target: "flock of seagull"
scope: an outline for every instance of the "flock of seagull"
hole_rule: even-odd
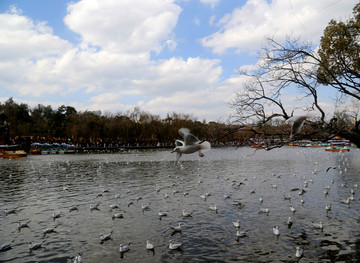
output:
[[[178,153],[177,161],[182,154],[187,154],[199,151],[199,156],[203,157],[202,151],[210,149],[207,144],[199,140],[186,129],[182,128],[179,132],[184,137],[184,142],[178,142],[176,147],[173,152]],[[301,197],[310,191],[309,183],[313,183],[313,179],[304,177],[303,180],[303,186],[291,189],[290,192],[297,192],[297,195]],[[246,238],[249,234],[247,229],[243,230],[241,226],[241,220],[229,222],[236,230],[236,238]],[[247,184],[248,178],[244,178],[240,181],[232,179],[231,184],[233,188],[242,191],[249,190],[242,187]],[[347,205],[354,201],[355,191],[359,186],[355,184],[350,189],[350,196],[344,200],[340,203]],[[112,239],[113,230],[107,233],[101,233],[99,237],[99,242],[102,243]],[[168,248],[171,250],[181,250],[183,243],[169,240]],[[28,246],[30,251],[41,249],[46,239],[41,240],[43,241],[37,243],[29,242]],[[295,258],[300,259],[304,256],[304,248],[297,245],[294,249],[294,254]],[[131,243],[120,244],[118,251],[122,255],[131,249]],[[53,227],[42,228],[44,237],[55,232],[60,224]],[[3,210],[4,216],[10,216],[18,213],[16,206],[12,208],[6,208]],[[18,221],[18,230],[31,227],[31,220],[25,221]],[[0,247],[0,252],[4,252],[11,249],[16,238],[9,243],[2,244]],[[143,246],[148,250],[154,251],[157,245],[146,239]],[[181,222],[170,227],[173,233],[180,233],[183,231]],[[142,200],[142,196],[137,196],[126,201],[128,207]],[[317,222],[311,221],[312,226],[316,229],[323,231],[324,225],[323,221]],[[272,234],[277,237],[281,235],[281,231],[278,224],[272,227]],[[271,212],[269,207],[260,206],[258,213],[267,215]],[[208,205],[208,210],[218,214],[220,207],[216,204]],[[52,217],[54,221],[60,219],[66,213],[54,211]],[[124,212],[118,212],[111,215],[112,220],[124,218]],[[324,188],[324,196],[329,195],[331,186],[335,181],[331,181]],[[150,203],[142,203],[141,208],[142,212],[148,211],[152,208]],[[340,173],[346,172],[347,166],[346,160],[344,160],[344,171],[337,167],[330,167],[323,173],[327,173],[331,168],[338,169]],[[89,210],[94,211],[99,210],[100,202],[90,204]],[[213,194],[207,192],[199,194],[199,197],[205,201]],[[82,251],[76,256],[72,258],[74,263],[78,263],[82,261]],[[168,216],[168,212],[163,210],[158,210],[158,215],[160,219]],[[182,217],[194,217],[193,212],[182,210]],[[107,188],[96,194],[96,198],[100,198],[110,191]],[[69,213],[79,210],[79,206],[72,205],[67,208]],[[115,210],[120,208],[117,203],[109,204],[110,211]],[[224,193],[224,199],[232,199],[235,193]],[[289,211],[293,216],[297,212],[296,208],[290,204]],[[294,223],[290,215],[287,221],[288,228],[291,228]],[[324,207],[327,213],[331,211],[331,202]],[[292,196],[289,192],[288,194],[284,195],[284,200],[291,200]],[[258,189],[250,189],[249,194],[254,196]],[[259,205],[263,204],[264,199],[261,195],[259,198]],[[173,188],[173,195],[178,194],[180,191]],[[154,192],[159,193],[163,190],[157,187]],[[165,199],[170,198],[168,191],[164,196]],[[68,191],[67,186],[63,185],[63,191]],[[304,206],[305,199],[301,198],[300,202]],[[270,186],[275,189],[278,187],[275,183]],[[184,197],[188,195],[188,192],[183,192]],[[115,195],[115,199],[120,198],[120,195]],[[280,177],[280,175],[273,174],[274,177]],[[198,182],[199,185],[203,183],[201,179]],[[223,179],[227,181],[231,179],[227,178]],[[313,174],[319,173],[315,170]],[[191,149],[185,148],[191,146]]]

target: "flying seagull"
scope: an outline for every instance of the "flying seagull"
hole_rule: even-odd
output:
[[[201,151],[207,151],[211,149],[211,144],[207,141],[200,141],[196,136],[191,133],[189,129],[185,128],[180,128],[178,132],[183,137],[184,141],[178,140],[175,141],[175,147],[173,151],[171,153],[177,152],[177,158],[176,156],[177,161],[179,160],[182,154],[189,154],[194,153],[198,151],[200,157],[204,157],[204,155]]]
[[[290,140],[294,140],[293,139],[296,135],[300,133],[302,127],[305,122],[305,121],[308,117],[304,115],[300,115],[302,116],[294,116],[287,119],[285,123],[292,123],[292,127],[291,131]]]

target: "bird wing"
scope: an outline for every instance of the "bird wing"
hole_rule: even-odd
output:
[[[176,147],[183,146],[184,146],[185,142],[184,144],[184,141],[178,140],[175,141],[175,145]]]
[[[288,119],[285,123],[289,123],[292,122],[292,128],[290,138],[292,139],[296,134],[300,133],[302,127],[304,123],[307,118],[307,116],[302,115],[300,116],[294,116]]]
[[[194,135],[190,133],[186,133],[188,134],[185,134],[185,145],[193,145],[200,142],[200,140]]]
[[[180,128],[178,131],[179,133],[183,138],[185,141],[185,135],[188,133],[190,133],[190,130],[187,128]]]
[[[298,116],[293,116],[286,120],[285,123],[292,123],[290,122],[294,123],[300,121],[301,123],[301,121],[306,119],[308,117],[305,115],[300,115]]]
[[[191,145],[195,144],[199,142],[199,140],[196,136],[192,134],[188,128],[180,128],[178,132],[182,136],[184,140],[185,146],[190,145]]]

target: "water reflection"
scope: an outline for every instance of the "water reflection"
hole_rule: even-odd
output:
[[[360,170],[359,151],[355,149],[348,153],[328,153],[321,149],[283,148],[268,152],[258,151],[254,154],[253,150],[247,148],[235,150],[231,149],[212,149],[202,160],[196,155],[185,156],[180,164],[173,161],[175,157],[167,151],[138,151],[116,154],[30,156],[20,160],[0,160],[0,202],[2,209],[0,228],[1,243],[11,243],[12,249],[0,253],[0,262],[66,262],[81,253],[84,262],[207,262],[211,261],[222,262],[295,262],[299,260],[295,256],[296,246],[302,247],[305,252],[300,262],[359,261],[359,185],[358,174]],[[240,237],[232,223],[238,219],[240,223],[240,231],[246,231],[246,236]],[[181,250],[169,250],[169,240],[182,244]],[[119,245],[131,242],[131,248],[125,253],[119,253]],[[43,243],[40,249],[29,251],[29,242]],[[101,233],[112,233],[111,239],[103,241],[99,238]],[[25,222],[30,220],[29,227],[18,229],[18,221]],[[146,239],[155,245],[153,252],[146,250]],[[340,203],[351,196],[351,188],[354,192],[354,199],[347,204]],[[311,222],[324,222],[323,230],[314,227]],[[56,232],[43,235],[43,228],[55,228]],[[279,226],[280,236],[273,235],[273,226]],[[5,208],[16,208],[14,213],[5,214]],[[183,211],[192,212],[192,217],[183,217]],[[208,208],[217,204],[218,211],[212,211]],[[181,231],[174,231],[173,227],[181,224]],[[159,211],[166,211],[168,215],[159,217]],[[270,212],[260,213],[261,208],[268,208]],[[324,209],[327,204],[331,204],[331,210]],[[305,189],[305,194],[299,195],[300,189]],[[291,228],[287,221],[290,216],[292,221]],[[149,205],[149,209],[142,209],[142,205]],[[290,211],[289,206],[295,207],[295,212]],[[326,187],[329,194],[323,194]],[[123,217],[113,217],[119,213]],[[109,205],[118,204],[118,208]]]

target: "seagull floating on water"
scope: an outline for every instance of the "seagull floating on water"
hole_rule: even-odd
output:
[[[296,209],[292,206],[289,207],[289,208],[291,212],[295,213],[296,211]]]
[[[291,227],[293,223],[292,219],[291,218],[290,216],[287,221],[288,228],[292,228]]]
[[[291,200],[291,196],[289,193],[288,195],[284,195],[284,200]]]
[[[74,262],[72,263],[81,263],[82,257],[81,259],[81,255],[79,252],[79,255],[75,257]]]
[[[231,195],[233,194],[224,194],[224,198],[227,199],[231,198]]]
[[[182,154],[189,154],[194,153],[198,151],[200,157],[204,157],[204,155],[201,151],[207,151],[211,149],[211,146],[209,142],[205,141],[200,141],[196,136],[191,133],[189,129],[185,128],[180,128],[178,132],[183,137],[184,141],[178,140],[175,141],[175,146],[176,146],[172,152],[171,153],[177,152],[176,160],[178,161],[180,158]]]
[[[303,249],[301,247],[297,246],[296,249],[295,257],[300,258],[303,256]]]
[[[74,205],[75,206],[70,206],[69,209],[70,213],[72,211],[78,210],[78,207]]]
[[[0,245],[0,252],[7,251],[5,250],[10,250],[12,247],[12,242],[13,243],[15,239],[14,238],[11,242],[11,243],[8,243]]]
[[[351,196],[349,198],[350,201],[354,201],[355,199],[354,194],[351,194]]]
[[[5,208],[4,212],[6,216],[7,215],[11,214],[16,213],[16,211],[17,207],[13,207],[15,208]]]
[[[113,232],[112,230],[110,233],[105,234],[101,233],[100,235],[100,239],[102,243],[103,242],[107,240],[111,239],[111,236]]]
[[[306,192],[307,191],[303,188],[301,189],[300,189],[298,194],[300,195],[304,195]]]
[[[331,211],[331,204],[329,204],[325,206],[325,209],[327,213],[330,211]]]
[[[151,250],[155,249],[154,248],[154,245],[152,243],[151,244],[149,240],[147,240],[146,247],[146,249]]]
[[[148,204],[142,204],[141,209],[142,207],[142,211],[149,210],[150,210],[150,205]]]
[[[273,234],[277,236],[281,235],[280,234],[280,231],[278,226],[274,226],[273,229]]]
[[[24,223],[21,223],[21,221],[18,221],[18,229],[21,230],[19,229],[29,227],[28,224],[32,221],[30,220]]]
[[[54,227],[44,228],[43,227],[43,231],[44,235],[50,233],[56,233],[56,230],[55,229],[60,225],[58,225]]]
[[[341,200],[341,203],[345,204],[349,204],[350,202],[350,198],[348,198],[344,200]]]
[[[122,253],[123,253],[127,252],[130,248],[131,243],[130,243],[127,245],[120,244],[119,248],[119,252]]]
[[[95,204],[91,204],[90,207],[90,211],[97,210],[99,210],[98,206],[101,204],[99,203]]]
[[[160,218],[161,217],[167,216],[167,212],[165,211],[159,211],[158,213]]]
[[[209,210],[211,210],[217,212],[218,211],[217,204],[214,205],[210,206],[209,205]]]
[[[53,212],[52,217],[54,220],[61,217],[62,213],[63,212],[55,213],[57,212]]]
[[[232,223],[234,227],[239,228],[240,228],[240,220],[236,220],[238,221],[233,221]]]
[[[180,243],[173,243],[171,239],[169,242],[169,249],[174,250],[178,249],[183,245]]]
[[[178,225],[179,226],[171,226],[171,229],[175,232],[181,232],[182,231],[181,224],[180,222]]]
[[[319,229],[323,229],[323,225],[321,221],[318,223],[316,223],[312,221],[312,225],[316,228]]]
[[[119,218],[123,218],[123,213],[117,213],[112,215],[112,219]]]
[[[109,205],[111,209],[119,208],[119,205],[114,203],[115,204],[111,204]]]
[[[268,208],[260,208],[260,212],[263,213],[267,213],[268,214],[270,212]]]
[[[192,217],[192,213],[190,212],[186,212],[184,209],[182,212],[183,217]]]
[[[247,236],[247,234],[248,230],[243,231],[237,230],[236,235],[238,237],[243,237]]]
[[[46,241],[44,239],[43,241],[39,243],[35,243],[29,242],[29,249],[31,250],[35,250],[41,248],[43,243]]]

